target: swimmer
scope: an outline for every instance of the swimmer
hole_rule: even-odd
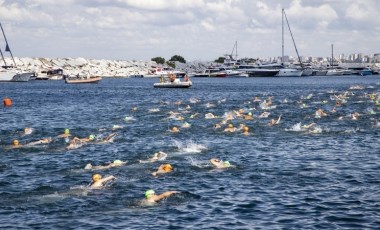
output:
[[[247,135],[246,136],[250,134],[249,131],[249,127],[245,126],[243,128],[243,135]]]
[[[247,120],[252,120],[253,118],[252,114],[250,111],[248,114],[244,116],[244,119]]]
[[[361,115],[357,112],[353,112],[355,113],[351,114],[351,119],[354,120],[358,120],[360,116]]]
[[[315,113],[315,117],[318,118],[320,118],[324,116],[327,116],[327,112],[326,114],[322,109],[319,108]]]
[[[113,142],[114,137],[117,136],[117,133],[112,133],[104,139],[96,143],[106,143]]]
[[[223,161],[219,159],[213,158],[211,160],[210,158],[210,163],[214,166],[220,169],[225,168],[227,168],[232,167],[232,166],[229,161]]]
[[[88,186],[91,188],[95,188],[97,189],[102,187],[109,181],[117,179],[113,176],[112,175],[104,178],[101,178],[103,177],[99,174],[93,174],[92,177],[92,181],[90,185]]]
[[[23,145],[17,140],[13,140],[12,145],[13,148],[25,147],[32,146],[40,144],[47,144],[51,142],[52,140],[52,138],[48,137],[50,138],[45,138],[40,140],[28,143]]]
[[[181,128],[187,128],[191,127],[191,124],[187,123],[189,122],[184,122],[181,126]]]
[[[260,117],[258,118],[266,118],[271,114],[268,112],[264,112],[258,116]]]
[[[29,135],[33,132],[33,128],[24,128],[24,135]]]
[[[66,138],[71,136],[70,131],[67,127],[64,131],[64,133],[57,136],[57,138]]]
[[[224,132],[230,132],[231,133],[236,131],[236,128],[232,125],[234,124],[228,124],[228,126],[225,130],[224,128]]]
[[[112,128],[112,130],[115,130],[125,128],[123,126],[117,125],[113,125]]]
[[[173,167],[169,164],[164,164],[160,165],[157,171],[152,173],[153,176],[157,176],[159,174],[163,174],[171,172],[173,169]]]
[[[84,169],[89,170],[97,170],[108,169],[114,167],[119,167],[124,165],[128,162],[124,162],[120,160],[115,160],[115,161],[107,165],[103,166],[94,166],[90,163],[87,164]]]
[[[22,146],[19,142],[18,140],[13,140],[12,145],[13,148],[17,148]]]
[[[24,145],[26,146],[32,146],[40,144],[47,144],[51,142],[52,140],[52,139],[50,136],[49,138],[45,138],[37,141],[31,142],[27,144]]]
[[[175,133],[180,132],[180,130],[176,127],[175,126],[173,127],[168,131]]]
[[[271,120],[268,125],[272,125],[271,126],[279,124],[281,120],[282,115],[280,115],[277,120],[276,122],[274,119],[271,119]]]
[[[315,123],[311,123],[307,125],[304,125],[302,126],[303,128],[308,129],[312,128],[317,124]]]
[[[152,205],[159,201],[172,195],[172,194],[179,193],[178,191],[168,191],[163,193],[159,195],[156,195],[154,190],[147,190],[145,193],[145,199],[141,202],[145,205]]]
[[[205,119],[213,119],[218,117],[216,116],[215,115],[211,113],[207,113],[206,115],[205,113]]]
[[[165,160],[167,156],[168,155],[164,152],[160,151],[156,153],[155,153],[153,157],[145,161],[140,160],[139,162],[142,163],[153,162],[163,160]]]
[[[214,129],[218,129],[221,128],[221,125],[218,123],[214,125]]]

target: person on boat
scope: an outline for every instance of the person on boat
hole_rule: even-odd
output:
[[[231,133],[236,131],[236,128],[232,125],[234,124],[228,124],[228,126],[225,130],[224,128],[224,132],[230,132]]]
[[[71,136],[70,131],[67,127],[65,130],[64,128],[64,133],[57,136],[57,138],[66,138]]]
[[[173,74],[169,74],[169,76],[170,82],[174,83],[176,79],[175,75],[172,73]]]
[[[189,78],[187,74],[184,76],[184,81],[187,82],[189,81]]]
[[[232,166],[229,161],[223,161],[219,159],[215,158],[211,158],[213,159],[210,159],[210,163],[217,168],[219,168],[219,169],[232,167]]]
[[[143,205],[152,205],[160,201],[161,200],[170,196],[173,194],[177,193],[181,193],[178,191],[168,191],[163,193],[159,195],[156,195],[154,190],[150,190],[152,189],[145,191],[145,198],[142,202]]]
[[[158,161],[165,160],[167,156],[168,155],[164,152],[160,151],[156,153],[155,153],[152,158],[148,158],[150,159],[144,161],[142,160],[138,161],[141,163],[153,162]]]
[[[89,170],[98,170],[107,169],[115,167],[119,167],[124,165],[128,162],[124,162],[120,160],[116,160],[111,163],[107,165],[101,166],[103,165],[98,166],[94,166],[90,163],[87,164],[84,169]]]
[[[104,178],[101,178],[103,177],[99,174],[93,174],[92,177],[92,181],[89,186],[91,188],[101,188],[109,181],[110,181],[117,179],[113,176],[112,175]]]
[[[171,172],[173,169],[173,167],[169,164],[164,164],[160,165],[157,171],[152,173],[153,176],[157,176],[159,174],[163,174]]]

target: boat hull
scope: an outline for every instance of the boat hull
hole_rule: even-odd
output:
[[[275,77],[279,71],[280,70],[270,69],[262,69],[252,70],[253,69],[246,71],[249,77]]]
[[[177,82],[179,83],[173,82],[168,82],[156,83],[153,85],[155,89],[156,88],[188,88],[192,86],[192,82],[190,81],[186,82]]]
[[[302,76],[302,72],[303,72],[302,70],[292,69],[280,69],[278,73],[277,74],[278,77],[298,77]]]
[[[97,83],[101,80],[103,79],[100,77],[90,77],[92,78],[88,78],[80,79],[82,78],[76,79],[70,78],[66,78],[65,81],[67,84],[78,84],[93,83]]]

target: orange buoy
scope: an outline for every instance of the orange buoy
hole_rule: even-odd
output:
[[[12,104],[12,100],[10,98],[6,98],[2,101],[4,102],[4,106],[11,106]]]

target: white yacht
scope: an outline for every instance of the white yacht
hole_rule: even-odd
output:
[[[279,69],[279,72],[277,74],[278,77],[298,77],[302,76],[302,72],[304,71],[301,70],[289,68],[282,68],[284,69]]]

